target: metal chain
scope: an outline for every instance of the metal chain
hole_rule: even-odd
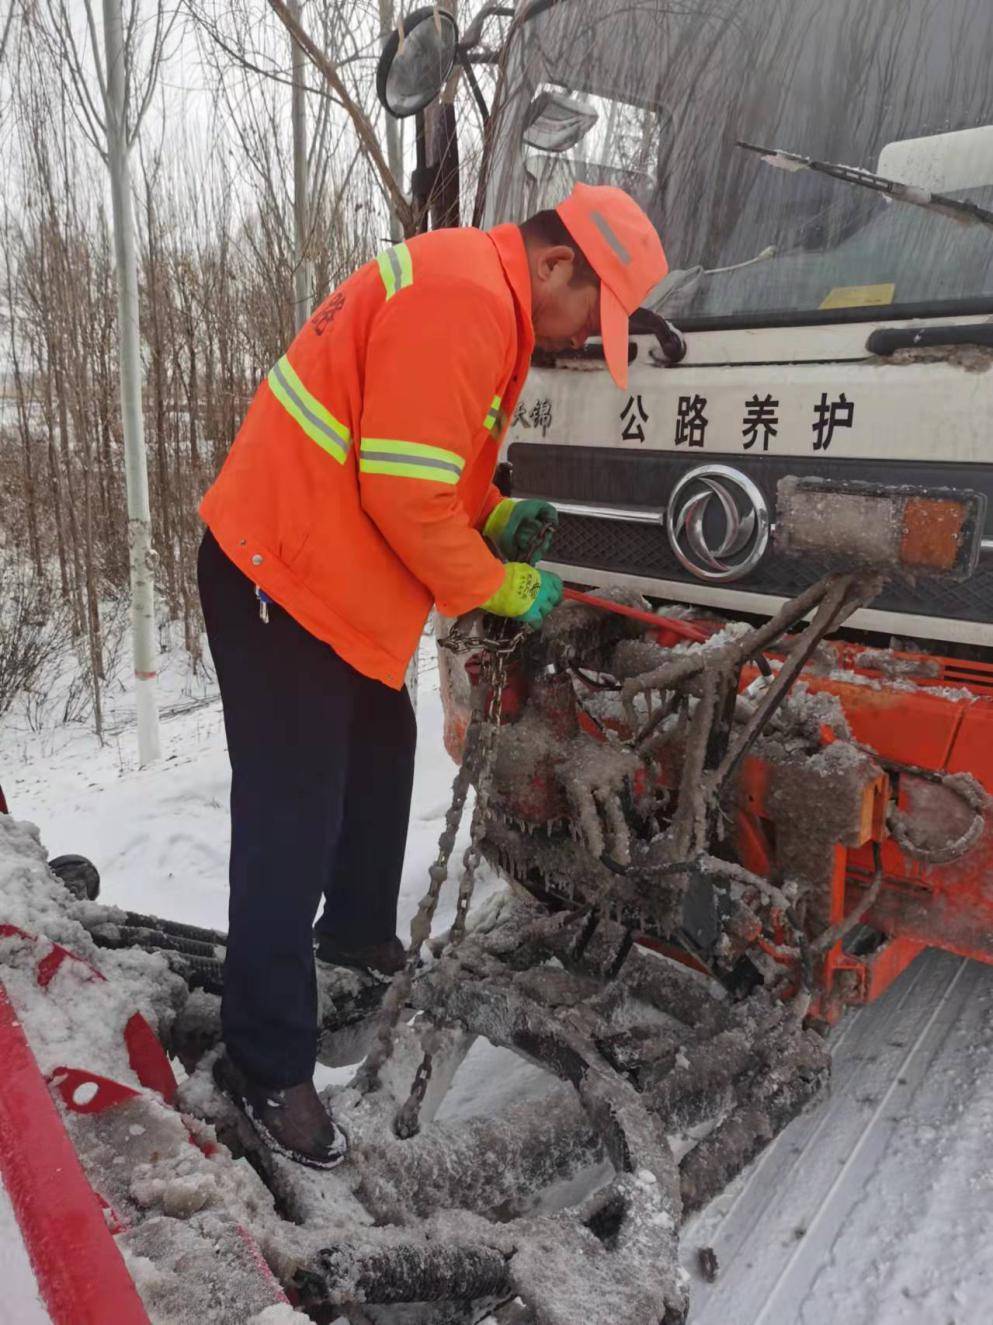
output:
[[[508,638],[476,639],[461,633],[456,625],[438,645],[454,653],[480,652],[484,660],[480,680],[485,686],[485,701],[474,715],[467,732],[462,762],[453,784],[453,795],[440,839],[437,858],[429,873],[429,887],[411,924],[411,939],[404,968],[395,976],[385,998],[373,1043],[355,1082],[366,1092],[378,1088],[382,1069],[393,1054],[397,1026],[410,994],[422,945],[430,938],[431,928],[464,811],[469,785],[476,784],[476,801],[470,827],[470,840],[463,857],[455,918],[448,937],[446,952],[458,945],[464,935],[489,814],[489,803],[508,662],[529,631],[525,626]],[[419,1116],[433,1069],[433,1059],[440,1046],[440,1027],[432,1026],[424,1034],[422,1059],[416,1071],[408,1098],[398,1111],[393,1128],[400,1138],[414,1137],[419,1129]],[[547,537],[549,526],[540,527],[523,559],[530,563]]]
[[[510,652],[503,650],[485,655],[489,660],[488,692],[484,711],[478,727],[473,771],[476,790],[476,799],[470,827],[470,840],[463,857],[455,919],[449,933],[445,951],[450,953],[464,938],[467,917],[475,885],[476,871],[482,859],[481,846],[489,816],[489,797],[492,786],[498,733],[502,717],[502,701]],[[400,1139],[409,1139],[418,1133],[421,1109],[432,1074],[434,1057],[442,1045],[441,1028],[434,1023],[424,1032],[422,1057],[415,1074],[408,1097],[397,1113],[393,1129]]]
[[[470,840],[463,856],[462,869],[455,918],[449,936],[449,947],[455,947],[464,936],[468,913],[475,885],[475,875],[482,858],[481,846],[489,816],[489,800],[492,789],[498,734],[502,719],[502,701],[510,655],[504,652],[492,656],[487,709],[479,730],[479,754],[475,780],[476,798],[470,829]]]
[[[462,761],[454,780],[452,799],[439,840],[437,857],[429,872],[429,885],[413,918],[406,963],[393,979],[385,997],[371,1048],[356,1077],[356,1084],[364,1093],[379,1088],[381,1071],[394,1052],[396,1029],[411,991],[423,944],[428,940],[462,819],[469,788],[474,782],[478,792],[470,832],[470,843],[464,854],[455,922],[449,935],[449,947],[461,940],[481,853],[481,844],[485,831],[499,725],[502,718],[502,698],[510,658],[528,631],[522,630],[506,640],[472,640],[454,631],[438,644],[453,652],[480,651],[484,660],[481,675],[485,697],[482,706],[474,713],[466,734]],[[410,1095],[396,1117],[396,1134],[411,1136],[417,1132],[417,1117],[430,1079],[432,1058],[437,1046],[436,1036],[428,1034],[424,1056],[415,1076]]]

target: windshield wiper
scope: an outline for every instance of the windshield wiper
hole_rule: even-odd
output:
[[[767,164],[789,171],[806,169],[881,193],[893,199],[944,215],[962,224],[980,224],[993,228],[993,212],[970,202],[960,200],[916,186],[891,180],[861,168],[820,161],[811,157],[782,149],[761,147],[739,140],[736,146],[760,155]]]

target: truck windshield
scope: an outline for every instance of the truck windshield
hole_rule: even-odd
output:
[[[486,221],[516,220],[559,201],[577,180],[620,185],[636,196],[660,229],[671,272],[649,303],[683,321],[729,318],[748,324],[776,321],[878,315],[882,306],[920,314],[993,309],[993,233],[811,172],[776,169],[736,146],[737,139],[865,168],[899,181],[993,208],[993,19],[987,0],[669,0],[564,0],[516,29],[507,50],[492,123]]]

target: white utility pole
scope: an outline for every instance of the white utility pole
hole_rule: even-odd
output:
[[[291,36],[292,72],[291,106],[294,166],[294,323],[295,331],[300,331],[310,315],[313,296],[313,263],[305,257],[309,227],[308,183],[308,152],[305,96],[307,59],[303,50]],[[294,19],[301,24],[301,0],[290,0],[289,9]]]
[[[132,624],[139,765],[146,766],[160,758],[157,698],[157,650],[154,613],[154,567],[142,409],[138,290],[129,160],[124,43],[121,0],[103,0],[106,77],[105,103],[109,174],[111,185],[118,298],[120,382],[128,513],[128,532],[132,602]]]

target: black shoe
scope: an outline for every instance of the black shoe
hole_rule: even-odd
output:
[[[381,981],[389,981],[406,965],[406,952],[400,940],[395,937],[383,943],[351,948],[340,945],[330,935],[318,934],[315,952],[318,959],[326,964],[357,969]]]
[[[263,1143],[271,1150],[303,1165],[322,1170],[332,1169],[343,1161],[347,1153],[347,1140],[323,1105],[311,1081],[280,1089],[269,1089],[251,1080],[225,1053],[213,1065],[214,1080],[223,1093],[229,1097],[244,1114]]]

